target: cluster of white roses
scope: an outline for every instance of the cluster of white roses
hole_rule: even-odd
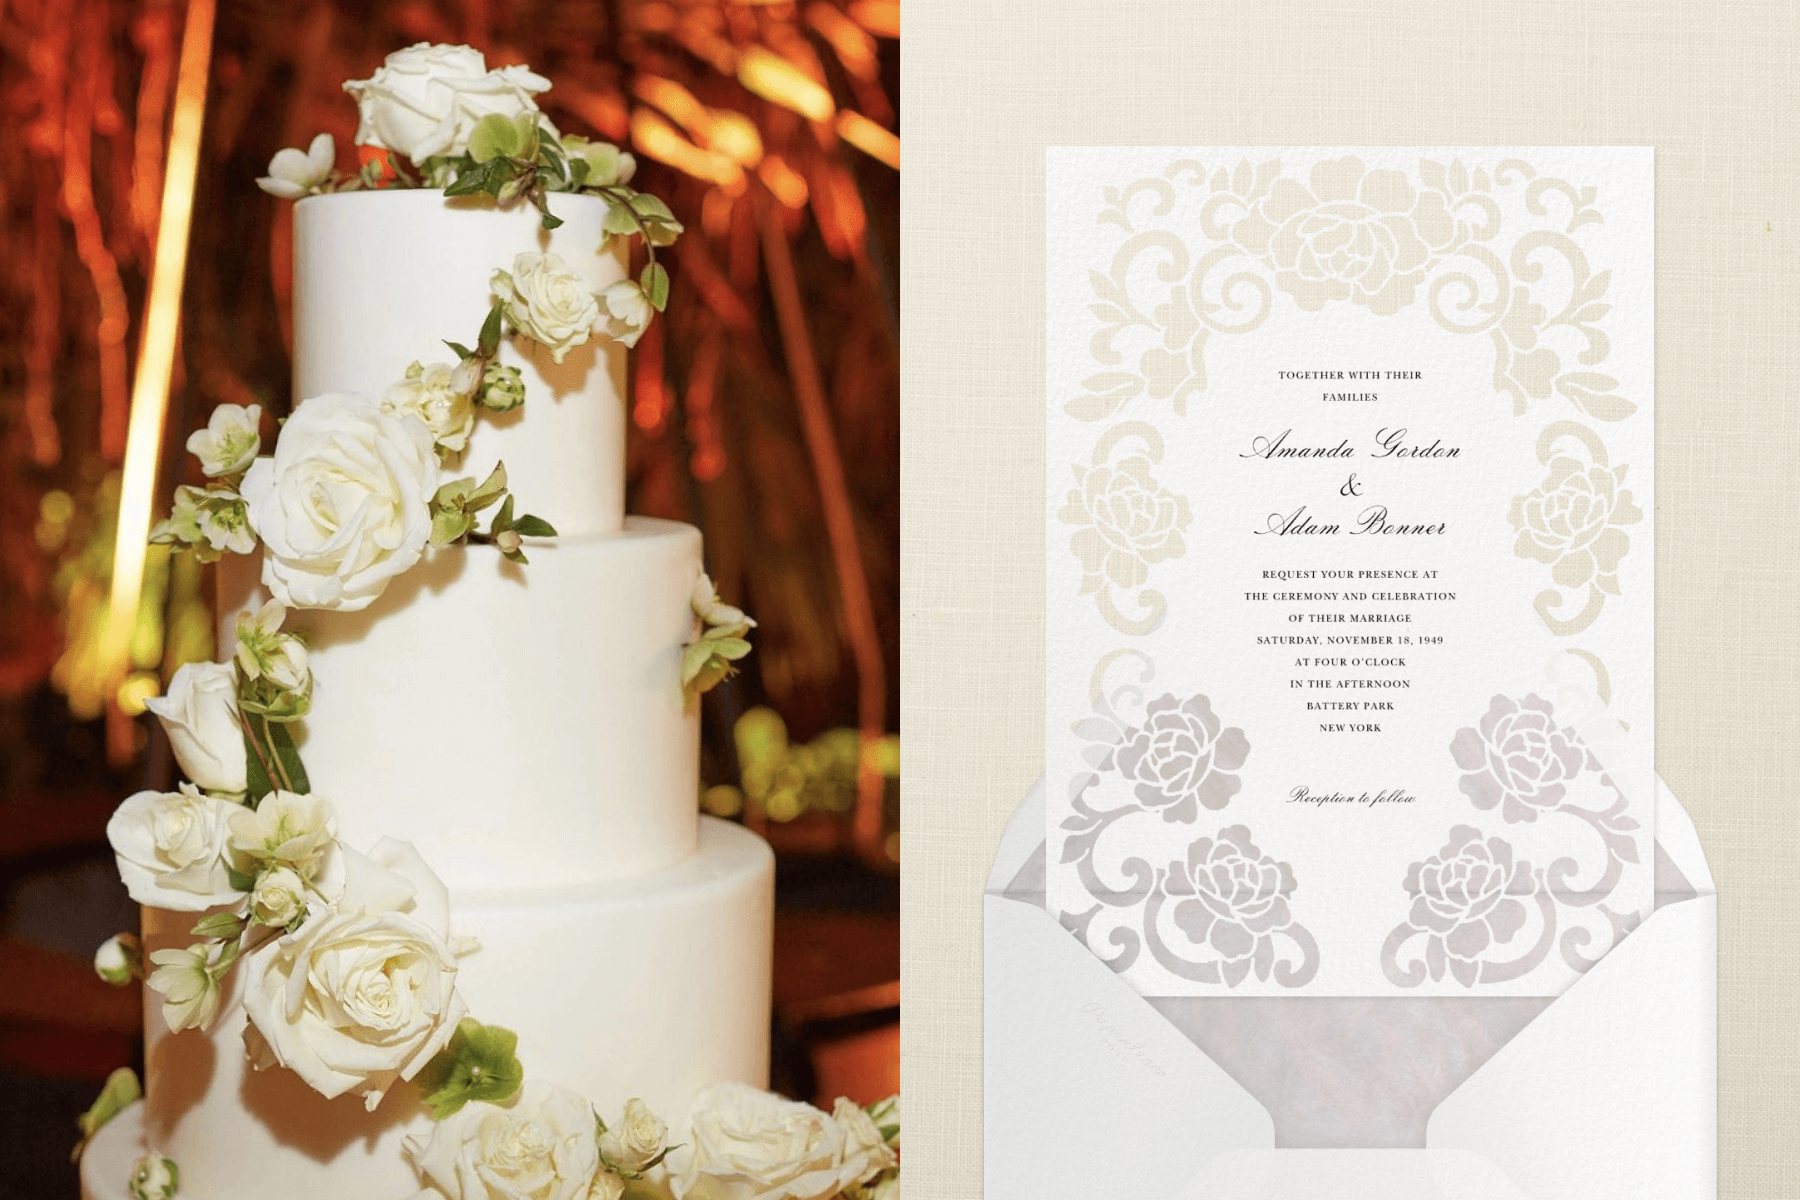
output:
[[[684,1141],[670,1146],[667,1125],[638,1098],[627,1101],[620,1121],[608,1127],[586,1099],[559,1087],[533,1081],[504,1103],[472,1102],[434,1126],[428,1136],[408,1137],[405,1149],[426,1185],[414,1200],[619,1200],[628,1185],[667,1160],[667,1183],[681,1200],[898,1200],[899,1109],[897,1096],[865,1109],[841,1097],[831,1113],[738,1083],[721,1083],[696,1096]]]
[[[449,1040],[466,1009],[454,990],[458,955],[470,949],[449,938],[448,893],[410,844],[384,838],[364,855],[338,842],[333,805],[309,788],[283,724],[306,714],[313,683],[302,639],[281,629],[286,610],[273,600],[257,612],[240,615],[234,661],[183,666],[165,697],[146,702],[162,722],[187,780],[174,793],[140,792],[120,804],[107,828],[120,874],[134,901],[173,912],[206,912],[193,929],[194,944],[152,950],[147,985],[161,996],[163,1016],[171,1031],[209,1027],[218,1014],[223,979],[242,961],[248,1048],[259,1066],[279,1061],[327,1097],[358,1089],[375,1103],[396,1078],[409,1078]],[[95,968],[110,982],[124,983],[143,971],[137,939],[122,935],[101,946]]]

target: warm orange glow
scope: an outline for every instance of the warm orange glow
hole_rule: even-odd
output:
[[[894,39],[900,38],[900,6],[897,0],[857,0],[848,7],[848,15],[865,29],[876,36]]]
[[[828,41],[846,70],[860,79],[873,81],[879,77],[879,65],[873,40],[867,32],[830,4],[814,2],[806,11],[806,21]]]
[[[761,159],[764,149],[760,134],[755,125],[749,118],[735,111],[714,109],[710,113],[712,124],[707,139],[709,147],[726,155],[744,167],[754,167]]]
[[[697,178],[711,181],[733,194],[741,193],[745,185],[743,170],[724,155],[696,146],[683,137],[667,120],[652,110],[639,108],[632,112],[631,123],[632,140],[635,147],[647,156]]]
[[[139,359],[133,387],[114,554],[110,609],[100,658],[109,670],[124,671],[140,600],[162,428],[165,421],[178,332],[183,283],[204,114],[215,6],[213,0],[189,0],[182,42],[162,201]]]
[[[706,140],[710,129],[711,119],[707,109],[681,84],[658,76],[642,75],[633,82],[633,90],[640,98],[659,108],[698,140]]]
[[[837,125],[838,133],[844,140],[878,160],[895,169],[900,167],[900,141],[898,136],[857,112],[847,110],[839,114]]]
[[[758,176],[776,198],[785,206],[791,209],[800,209],[807,203],[809,191],[806,179],[788,167],[780,156],[770,155],[764,159],[757,172]]]
[[[767,100],[792,110],[812,120],[823,121],[830,119],[835,111],[835,105],[827,89],[786,59],[762,47],[749,47],[738,62],[737,77],[744,87]]]

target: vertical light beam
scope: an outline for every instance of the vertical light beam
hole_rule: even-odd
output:
[[[142,588],[162,430],[166,419],[177,336],[205,106],[216,0],[189,0],[183,31],[167,162],[146,312],[132,394],[117,525],[109,615],[102,646],[102,663],[114,676],[125,671]]]

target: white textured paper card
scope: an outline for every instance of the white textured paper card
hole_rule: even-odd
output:
[[[1556,995],[1616,944],[1652,907],[1652,154],[1645,148],[1239,148],[1054,148],[1048,151],[1047,765],[1050,911],[1143,994]]]

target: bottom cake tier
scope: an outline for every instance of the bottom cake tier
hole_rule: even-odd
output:
[[[692,1097],[707,1084],[730,1080],[767,1085],[773,914],[773,856],[761,838],[735,825],[703,817],[697,853],[650,876],[574,888],[511,893],[452,893],[452,933],[479,938],[482,948],[461,963],[457,982],[474,1018],[515,1030],[525,1075],[578,1091],[610,1115],[632,1096],[644,1098],[680,1134]],[[431,1126],[411,1085],[397,1085],[372,1114],[355,1095],[325,1100],[287,1069],[251,1070],[242,1045],[243,1011],[230,991],[211,1031],[170,1035],[154,1002],[147,1007],[146,1096],[141,1113],[92,1145],[82,1163],[84,1200],[121,1200],[132,1159],[149,1148],[173,1159],[181,1170],[181,1195],[197,1200],[250,1196],[263,1200],[402,1200],[418,1191],[419,1180],[402,1151],[402,1138]],[[196,915],[145,909],[145,948],[187,944]],[[141,1146],[124,1155],[134,1125],[141,1126]]]

